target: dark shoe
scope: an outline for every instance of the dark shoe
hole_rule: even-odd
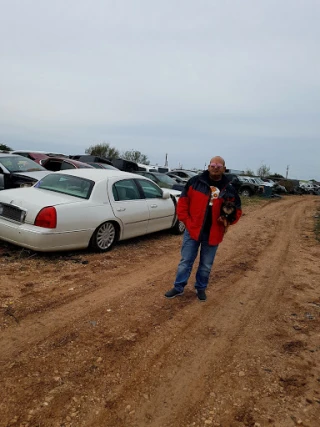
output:
[[[207,299],[205,290],[198,289],[197,291],[197,295],[198,299],[202,302],[206,301],[206,299]]]
[[[172,289],[168,291],[165,293],[165,297],[170,299],[171,298],[175,298],[177,296],[183,295],[183,291],[181,292],[177,290],[174,288],[172,288]]]

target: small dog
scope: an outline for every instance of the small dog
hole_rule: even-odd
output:
[[[220,210],[220,216],[218,220],[223,223],[226,232],[230,224],[236,220],[236,207],[235,205],[232,201],[226,200],[222,203]]]

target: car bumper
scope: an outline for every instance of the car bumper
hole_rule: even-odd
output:
[[[0,217],[0,239],[19,246],[36,251],[45,252],[50,252],[74,249],[79,249],[88,247],[90,239],[94,230],[79,230],[68,232],[60,232],[27,224],[19,224],[4,220]]]

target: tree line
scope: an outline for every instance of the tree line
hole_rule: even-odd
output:
[[[148,157],[144,154],[137,150],[128,150],[121,153],[115,147],[111,147],[109,143],[103,143],[99,144],[93,145],[86,149],[85,152],[87,154],[96,156],[105,157],[112,159],[118,158],[120,157],[126,160],[132,161],[136,163],[140,163],[148,165],[150,164]]]
[[[121,152],[114,147],[113,147],[108,143],[101,143],[99,144],[92,145],[85,149],[85,153],[90,155],[109,158],[110,159],[120,158],[142,164],[149,165],[150,163],[148,156],[144,154],[139,151],[134,149]],[[284,178],[283,176],[277,173],[271,174],[270,167],[264,164],[257,169],[257,173],[255,174],[252,169],[248,169],[243,173],[248,176],[252,176],[256,175],[262,177]],[[13,151],[13,149],[5,144],[0,144],[0,151]]]
[[[93,145],[86,149],[84,153],[95,156],[106,157],[110,159],[121,158],[135,162],[144,164],[149,165],[150,161],[146,155],[137,150],[129,150],[121,152],[114,147],[113,147],[108,143],[103,143],[99,144]],[[13,151],[14,149],[5,144],[0,143],[0,151]]]

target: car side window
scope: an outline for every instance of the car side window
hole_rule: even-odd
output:
[[[149,181],[141,179],[138,179],[138,181],[142,188],[146,199],[155,198],[162,198],[162,190],[156,185]]]
[[[178,172],[175,172],[175,174],[182,178],[186,178],[186,174],[180,171],[176,171]]]
[[[59,170],[75,169],[75,166],[68,162],[64,161],[63,161],[61,165],[61,169]]]
[[[127,179],[125,180],[117,181],[117,182],[113,184],[112,190],[114,199],[116,201],[130,200],[134,200],[141,199],[141,197],[139,191],[135,182],[131,179]]]
[[[43,163],[43,165],[46,169],[54,172],[62,170],[61,169],[61,162],[60,162],[53,160],[49,159],[47,162],[46,159]]]

